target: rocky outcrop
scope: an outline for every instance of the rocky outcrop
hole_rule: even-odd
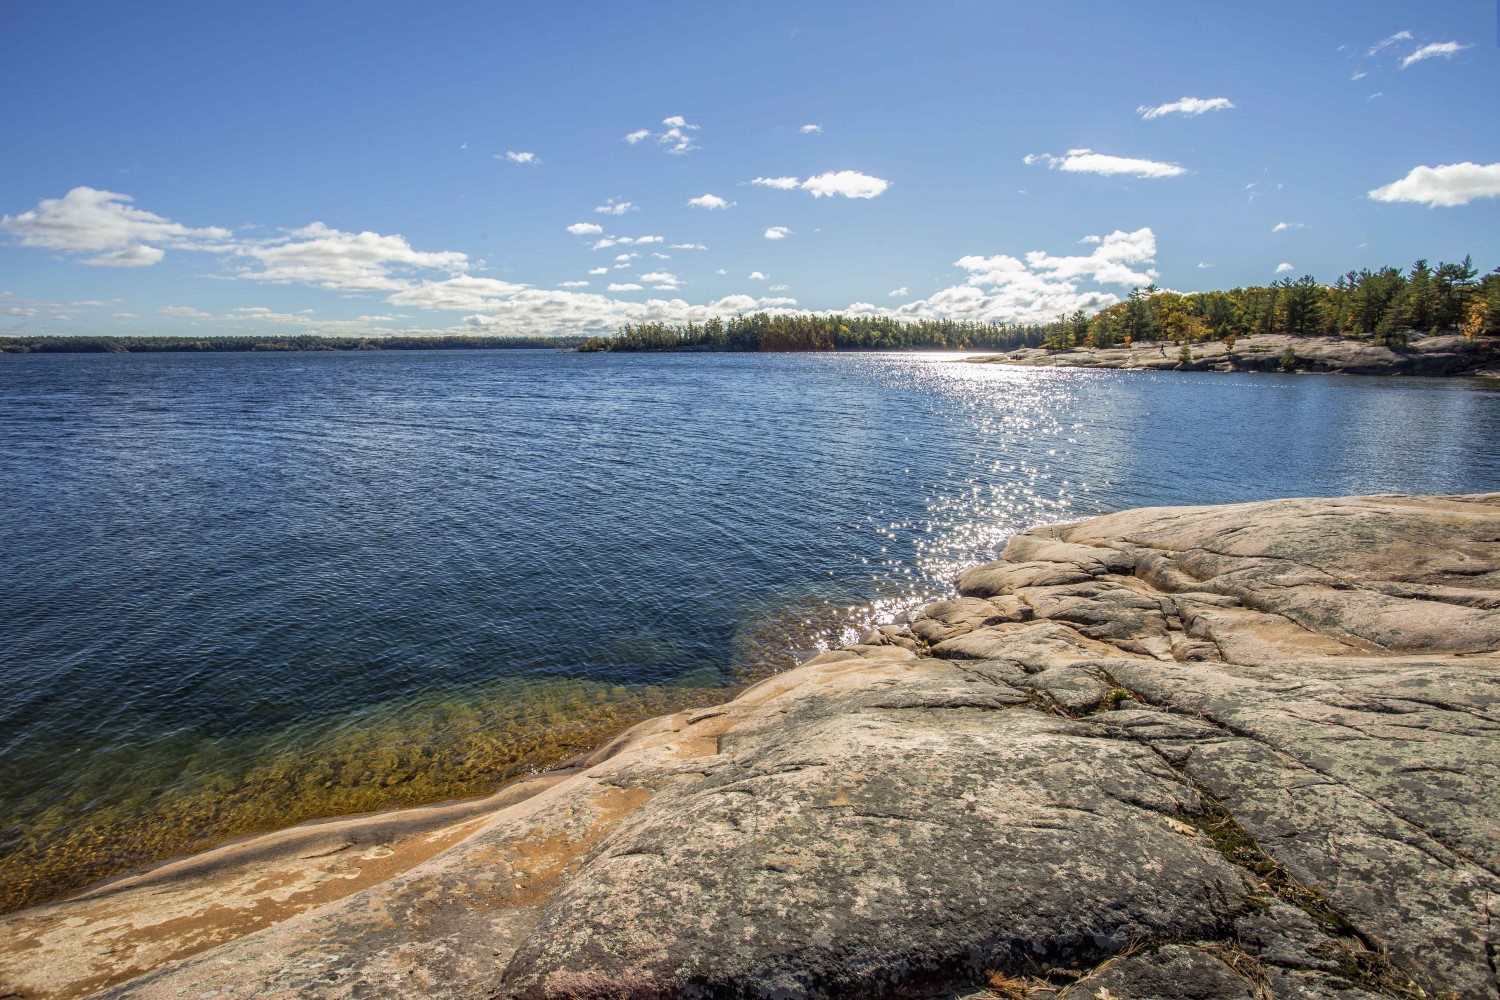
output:
[[[1500,996],[1500,652],[1500,494],[1468,497],[1382,497],[1137,510],[1016,536],[999,560],[962,574],[959,595],[752,687],[725,705],[638,725],[567,772],[542,776],[455,815],[399,824],[392,816],[304,828],[6,918],[0,940],[4,987],[21,996],[72,996],[117,981],[105,996],[764,997],[1245,997]],[[364,871],[382,859],[391,867],[371,883]]]
[[[1464,375],[1500,377],[1500,345],[1492,340],[1469,341],[1459,335],[1413,335],[1408,345],[1391,346],[1353,338],[1291,336],[1282,333],[1239,338],[1232,347],[1215,340],[1189,345],[1192,359],[1182,359],[1179,346],[1167,342],[1095,349],[1082,347],[1064,350],[1029,348],[1002,354],[965,358],[968,363],[997,363],[1026,366],[1189,371],[1285,371],[1377,375],[1442,376]]]

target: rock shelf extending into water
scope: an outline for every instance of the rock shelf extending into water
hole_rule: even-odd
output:
[[[1500,995],[1500,494],[1454,497],[1368,497],[1135,510],[1013,537],[1000,560],[963,573],[957,597],[753,686],[723,706],[640,724],[572,768],[512,786],[488,801],[296,828],[102,887],[78,899],[11,915],[0,924],[0,995],[71,997],[109,986],[120,997],[669,997],[978,996],[1332,998]]]
[[[969,363],[995,363],[1039,367],[1072,367],[1141,370],[1215,371],[1284,371],[1371,375],[1448,376],[1460,375],[1500,377],[1500,349],[1493,340],[1470,341],[1459,335],[1415,335],[1408,345],[1391,346],[1352,338],[1267,334],[1240,338],[1231,346],[1217,340],[1188,345],[1192,359],[1183,359],[1179,346],[1166,342],[1094,349],[1083,347],[1060,350],[1034,348],[964,359]]]

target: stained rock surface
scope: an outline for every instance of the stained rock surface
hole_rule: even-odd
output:
[[[961,575],[958,596],[756,685],[722,707],[657,719],[632,729],[567,773],[544,775],[463,812],[304,827],[0,921],[0,995],[146,997],[1023,997],[1500,997],[1500,494],[1478,496],[1302,499],[1217,507],[1142,509],[1017,535],[998,560]],[[364,871],[383,857],[407,858],[373,882]]]
[[[964,359],[972,363],[999,363],[1024,366],[1199,371],[1290,371],[1371,375],[1448,376],[1459,375],[1500,377],[1500,345],[1492,339],[1470,341],[1457,334],[1433,335],[1414,333],[1408,344],[1391,346],[1355,338],[1266,334],[1238,338],[1232,346],[1216,340],[1189,345],[1191,359],[1182,358],[1179,346],[1167,342],[1098,348],[1079,347],[1063,350],[1031,348]]]

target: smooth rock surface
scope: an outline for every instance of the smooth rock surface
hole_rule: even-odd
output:
[[[196,860],[0,920],[0,995],[64,998],[107,986],[116,997],[996,997],[999,982],[1023,983],[1035,996],[1347,998],[1430,995],[1499,998],[1500,826],[1500,495],[1287,500],[1219,507],[1143,509],[1029,532],[1010,541],[1001,559],[961,575],[960,595],[752,687],[721,707],[638,725],[566,773],[533,778],[442,822],[403,824],[395,813],[362,840],[333,823],[241,845],[214,864]],[[371,876],[383,843],[405,860]]]
[[[1266,334],[1238,338],[1232,350],[1219,340],[1190,344],[1192,360],[1182,361],[1179,345],[1163,342],[1095,349],[1084,347],[1053,351],[1035,347],[964,359],[968,363],[997,363],[1026,366],[1189,371],[1287,371],[1374,375],[1444,376],[1461,375],[1500,376],[1500,347],[1492,340],[1469,341],[1457,334],[1429,335],[1414,333],[1408,345],[1391,346],[1352,338]],[[1289,349],[1295,358],[1288,366],[1283,359]]]

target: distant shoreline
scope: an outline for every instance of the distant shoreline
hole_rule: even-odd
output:
[[[0,337],[0,354],[57,353],[214,353],[439,350],[572,349],[585,342],[583,336],[537,337],[500,336],[457,336],[329,337],[308,334],[290,337],[225,336],[214,337],[54,336]]]

